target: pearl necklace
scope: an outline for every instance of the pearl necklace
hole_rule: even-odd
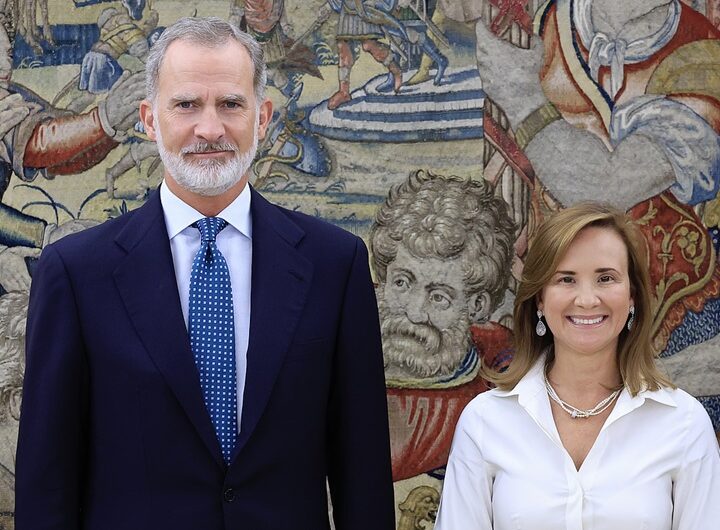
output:
[[[598,415],[605,411],[610,406],[620,393],[621,389],[618,389],[614,391],[606,398],[602,400],[594,407],[590,409],[580,409],[569,404],[561,399],[547,379],[547,375],[544,374],[545,385],[549,397],[554,401],[566,412],[573,418],[586,418]]]

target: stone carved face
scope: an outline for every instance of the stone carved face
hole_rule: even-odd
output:
[[[461,259],[442,260],[434,257],[415,257],[401,244],[395,260],[388,264],[386,281],[381,286],[378,294],[383,344],[387,375],[429,377],[454,373],[466,355],[470,346],[470,308],[480,304],[489,305],[489,298],[486,293],[466,294]]]
[[[435,521],[439,505],[440,495],[436,489],[428,486],[420,486],[413,489],[399,506],[401,517],[398,528],[403,530],[407,529],[420,530],[431,528]]]
[[[428,379],[456,375],[471,347],[471,325],[485,323],[502,300],[510,275],[515,228],[505,202],[494,194],[492,186],[486,182],[436,175],[420,169],[392,188],[384,204],[378,209],[370,237],[374,269],[379,282],[378,296],[386,375],[390,379]]]

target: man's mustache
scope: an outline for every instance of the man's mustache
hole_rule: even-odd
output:
[[[424,324],[414,324],[402,316],[384,317],[381,327],[382,335],[386,337],[393,335],[403,338],[410,338],[420,343],[426,351],[433,353],[438,351],[442,342],[442,332],[433,326]]]
[[[238,152],[239,148],[235,145],[227,142],[219,143],[199,142],[192,145],[181,148],[181,154],[192,154],[223,151],[234,152]]]

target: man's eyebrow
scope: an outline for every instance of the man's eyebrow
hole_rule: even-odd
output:
[[[441,288],[447,291],[453,296],[455,296],[457,292],[456,289],[447,284],[439,282],[433,282],[428,285],[427,289],[429,290]]]
[[[405,274],[409,276],[412,280],[415,280],[416,278],[412,271],[408,269],[399,267],[394,269],[393,272],[394,273],[400,272]]]
[[[244,106],[248,104],[248,99],[244,96],[240,94],[225,94],[219,98],[219,101],[226,102],[234,102]]]
[[[174,104],[186,102],[195,103],[200,99],[196,94],[179,94],[174,96],[170,98],[170,103],[174,105]]]

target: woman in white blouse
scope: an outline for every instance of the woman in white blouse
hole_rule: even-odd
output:
[[[651,345],[652,307],[644,249],[636,227],[620,212],[590,203],[563,210],[540,226],[530,249],[515,300],[514,323],[516,354],[506,373],[484,373],[498,388],[479,395],[466,407],[458,423],[449,460],[435,530],[710,530],[720,528],[720,455],[709,417],[698,401],[673,385],[656,367]]]

